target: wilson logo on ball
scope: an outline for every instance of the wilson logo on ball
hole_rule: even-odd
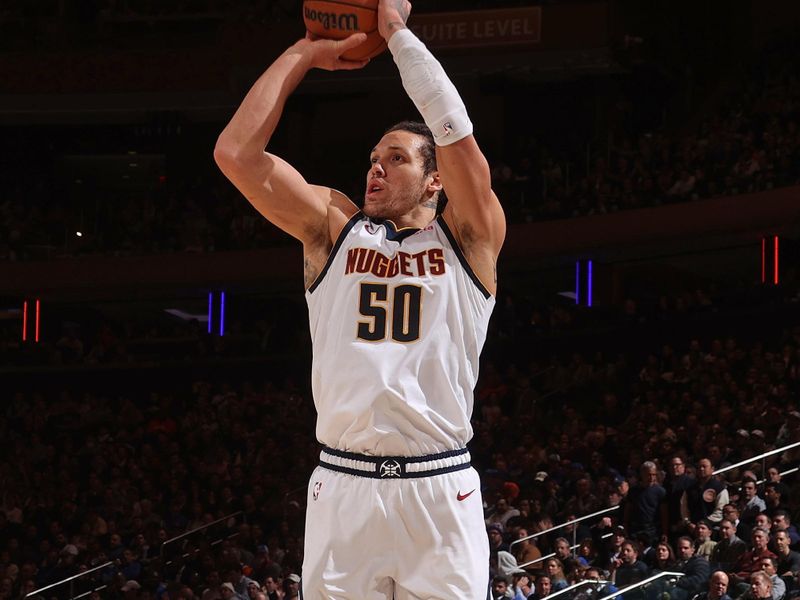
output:
[[[317,22],[325,29],[352,32],[359,31],[358,15],[353,13],[344,13],[324,12],[304,5],[304,17],[306,21]]]

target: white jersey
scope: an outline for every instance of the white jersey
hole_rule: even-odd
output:
[[[421,456],[464,447],[472,436],[473,391],[478,379],[479,358],[495,300],[469,266],[447,225],[441,217],[423,229],[396,230],[392,222],[374,222],[358,212],[344,227],[322,272],[306,293],[313,349],[312,390],[318,415],[317,438],[328,447],[354,453],[383,456]]]

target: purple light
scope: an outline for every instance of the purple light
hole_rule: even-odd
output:
[[[225,293],[223,290],[221,293],[220,320],[219,335],[222,336],[224,335],[225,307]]]
[[[592,307],[593,287],[593,261],[589,259],[588,264],[588,282],[587,297],[588,299],[587,306]]]
[[[213,312],[212,313],[213,305],[213,292],[208,292],[208,309],[207,330],[207,334],[211,334],[212,330],[212,326]]]

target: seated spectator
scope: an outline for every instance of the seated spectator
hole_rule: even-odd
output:
[[[739,518],[750,525],[754,525],[756,516],[766,510],[766,505],[763,499],[757,493],[757,487],[756,480],[751,477],[745,477],[742,481],[741,489],[742,493],[739,500]]]
[[[788,511],[781,509],[776,511],[773,516],[772,529],[773,535],[778,531],[785,531],[789,537],[791,547],[797,547],[800,542],[800,532],[798,532],[795,526],[791,523],[791,519]]]
[[[670,598],[680,600],[685,600],[692,597],[706,589],[710,574],[710,567],[708,562],[705,558],[696,555],[693,542],[689,537],[683,536],[677,540],[678,560],[677,571],[685,574],[677,580],[674,585],[667,588]]]
[[[550,558],[545,563],[545,572],[549,578],[552,591],[555,592],[565,588],[569,586],[562,562],[555,558]]]
[[[756,571],[751,574],[749,590],[745,595],[746,600],[772,600],[772,580],[764,571]]]
[[[766,506],[765,513],[773,520],[779,511],[785,511],[789,508],[783,497],[784,494],[780,482],[769,481],[764,484],[764,499]]]
[[[768,557],[764,557],[761,562],[762,570],[770,577],[772,584],[772,600],[780,600],[785,596],[786,590],[786,584],[777,573],[777,563],[776,559]]]
[[[728,572],[733,570],[734,566],[740,558],[747,550],[747,543],[736,535],[736,526],[733,521],[726,518],[721,521],[719,530],[721,538],[712,551],[711,556],[709,560],[713,568]]]
[[[716,571],[711,576],[708,586],[708,590],[697,597],[697,600],[732,600],[728,593],[729,577],[724,571]]]
[[[552,585],[549,575],[543,574],[535,578],[534,591],[528,598],[528,600],[540,600],[548,596],[553,592]]]
[[[769,536],[767,531],[759,527],[755,527],[751,535],[752,543],[752,549],[744,553],[735,564],[731,575],[732,581],[738,584],[750,581],[750,576],[754,573],[761,571],[762,559],[766,557],[773,558],[777,556],[768,549]]]
[[[492,600],[509,600],[514,597],[513,592],[509,589],[508,582],[504,575],[495,575],[492,579]]]
[[[645,563],[639,560],[639,552],[638,545],[633,540],[626,540],[621,547],[620,557],[615,561],[612,573],[612,580],[619,589],[623,588],[639,582],[648,577],[649,570]]]
[[[542,556],[541,552],[536,543],[536,538],[526,539],[530,534],[528,530],[520,527],[517,531],[517,539],[522,540],[510,547],[519,565],[526,565],[531,564]]]
[[[493,523],[487,527],[487,533],[489,537],[490,552],[509,551],[509,544],[504,540],[503,529],[502,525],[498,523]]]
[[[655,561],[653,566],[651,569],[651,574],[655,574],[666,571],[674,571],[676,567],[676,559],[671,545],[667,541],[662,541],[656,546],[655,553]]]
[[[501,496],[497,499],[493,508],[485,520],[487,525],[499,523],[504,529],[508,520],[520,514],[517,509],[509,505],[507,499]]]
[[[785,530],[779,530],[773,536],[774,540],[775,552],[777,556],[777,573],[783,577],[792,578],[797,576],[800,571],[800,553],[790,549],[790,540],[788,534]]]
[[[705,558],[709,560],[717,543],[711,539],[712,532],[710,522],[707,520],[702,520],[696,524],[694,535],[695,537],[696,555]]]

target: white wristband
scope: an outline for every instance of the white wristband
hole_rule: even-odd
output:
[[[432,132],[437,145],[442,146],[454,143],[472,134],[473,126],[468,116],[466,108],[455,87],[440,64],[422,42],[408,29],[403,29],[394,33],[389,40],[388,47],[398,68],[404,88]]]

